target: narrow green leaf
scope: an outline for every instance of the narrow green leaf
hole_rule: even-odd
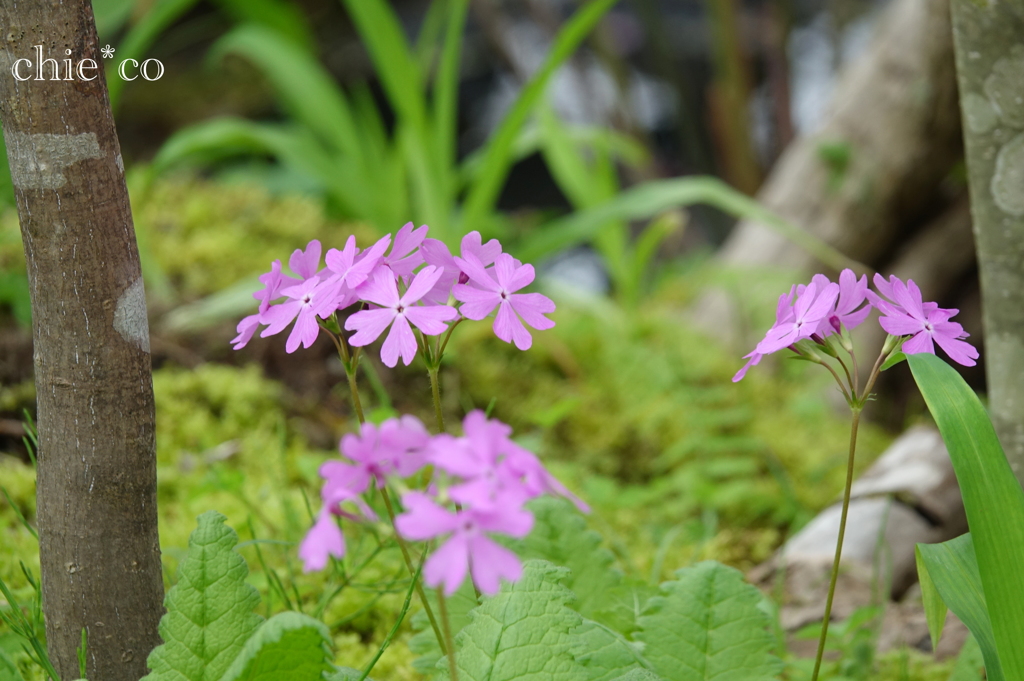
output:
[[[994,634],[978,568],[972,537],[970,533],[940,544],[918,544],[916,548],[920,558],[919,565],[924,565],[927,577],[937,590],[946,606],[954,612],[968,628],[977,641],[984,655],[988,677],[992,681],[1003,681],[1005,677],[1001,660],[1001,648],[997,649],[997,641]]]
[[[463,681],[578,681],[586,678],[586,670],[573,658],[574,638],[572,633],[584,622],[579,614],[567,606],[574,594],[559,583],[569,572],[545,561],[531,560],[525,562],[522,577],[515,583],[502,585],[502,590],[470,613],[471,621],[456,638],[458,677]],[[442,660],[438,665],[442,669],[448,664]]]
[[[586,521],[569,501],[552,497],[541,497],[531,502],[529,508],[535,517],[533,529],[527,537],[513,545],[513,549],[524,559],[541,559],[569,569],[570,573],[563,579],[563,585],[577,595],[571,606],[586,617],[592,618],[595,611],[611,605],[609,594],[622,580],[621,572],[613,568],[614,558],[612,553],[601,546],[602,536],[587,528]]]
[[[262,624],[245,644],[238,656],[219,681],[317,681],[331,668],[327,661],[329,647],[331,642],[329,629],[323,623],[308,616],[294,612],[286,612],[276,615]]]
[[[312,50],[316,44],[305,16],[299,8],[290,2],[279,0],[213,0],[238,23],[249,22],[267,27],[301,47]]]
[[[593,0],[580,8],[560,31],[542,65],[525,86],[514,104],[490,139],[485,150],[480,173],[471,187],[464,207],[463,225],[477,225],[493,208],[509,171],[512,147],[524,123],[542,96],[552,75],[572,54],[605,14],[618,0]],[[357,0],[348,0],[351,4]]]
[[[111,107],[116,112],[119,101],[120,94],[126,82],[117,75],[117,67],[126,59],[133,58],[139,62],[143,61],[148,50],[162,33],[196,4],[199,0],[156,0],[145,14],[129,31],[116,51],[116,57],[106,69],[106,77]]]
[[[610,220],[635,220],[648,219],[668,209],[698,204],[710,205],[736,217],[755,220],[775,230],[835,270],[849,268],[859,272],[869,271],[865,266],[847,257],[823,241],[776,215],[753,199],[733,189],[720,180],[710,177],[688,177],[646,182],[625,190],[601,205],[569,215],[546,225],[518,249],[517,256],[527,261],[536,261],[544,256],[593,239],[599,229]]]
[[[1024,561],[1024,492],[1010,468],[988,415],[975,394],[953,368],[933,354],[922,353],[908,356],[908,361],[916,381],[937,424],[950,455],[963,498],[980,576],[1003,671],[1008,679],[1024,680],[1024,583],[1019,574]],[[933,571],[932,577],[941,588]]]
[[[914,547],[920,587],[922,592],[922,600],[932,644],[932,650],[936,649],[939,643],[947,614],[948,609],[933,581],[922,556],[920,545]]]
[[[972,635],[968,635],[958,656],[953,670],[948,681],[980,681],[984,676],[984,659],[979,645]]]
[[[770,619],[759,606],[762,596],[755,586],[745,583],[740,571],[710,561],[677,571],[675,580],[661,585],[662,596],[651,599],[645,615],[640,618],[642,630],[634,636],[645,643],[644,656],[652,663],[654,670],[668,681],[769,681],[781,670],[781,663],[771,652],[774,642],[769,632]]]
[[[224,524],[225,517],[213,510],[199,516],[197,529],[190,535],[188,552],[180,567],[178,581],[166,595],[164,604],[167,611],[160,620],[159,632],[163,642],[150,653],[147,663],[151,671],[144,679],[148,681],[218,681],[239,654],[245,643],[260,624],[262,618],[252,611],[261,602],[258,592],[245,581],[248,571],[245,561],[234,549],[238,541],[237,533]]]
[[[458,126],[457,115],[459,71],[463,40],[463,33],[468,12],[469,0],[450,0],[448,11],[448,19],[438,72],[434,83],[433,96],[434,107],[432,140],[434,144],[433,152],[438,161],[438,167],[444,174],[441,188],[445,193],[446,200],[450,203],[456,189],[455,169],[457,157],[456,135]]]
[[[349,155],[352,163],[362,166],[362,149],[359,131],[356,126],[348,102],[333,79],[310,53],[265,26],[249,24],[236,28],[219,40],[210,51],[210,59],[218,59],[227,54],[238,55],[253,63],[265,76],[274,88],[284,108],[325,142],[329,143],[339,152]]]

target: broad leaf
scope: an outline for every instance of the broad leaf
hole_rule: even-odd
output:
[[[639,620],[649,599],[659,594],[659,588],[643,580],[627,577],[618,585],[601,593],[599,606],[590,617],[596,621],[607,626],[621,634],[629,636],[640,629]]]
[[[677,571],[675,580],[662,585],[662,596],[651,599],[646,614],[639,619],[642,630],[634,636],[645,643],[644,655],[652,664],[656,672],[668,681],[758,681],[774,679],[782,664],[771,652],[774,643],[768,629],[771,621],[759,605],[763,597],[754,586],[745,583],[739,571],[711,561]]]
[[[586,670],[586,681],[613,681],[620,678],[626,673],[635,669],[645,669],[651,665],[641,655],[640,645],[628,641],[621,635],[598,623],[586,620],[581,627],[574,631],[575,642],[573,652],[576,659]]]
[[[623,675],[615,678],[613,681],[663,681],[661,677],[654,673],[646,669],[640,668],[635,668]]]
[[[512,545],[516,553],[524,559],[536,558],[549,561],[559,566],[569,568],[570,573],[562,583],[576,595],[576,600],[570,605],[586,617],[593,618],[593,613],[611,604],[610,591],[619,585],[622,578],[620,573],[613,568],[614,554],[601,546],[602,538],[596,532],[587,529],[586,520],[567,500],[550,497],[542,497],[530,502],[529,509],[535,516],[534,526],[528,537]]]
[[[331,641],[329,629],[321,622],[305,615],[293,612],[283,612],[263,623],[246,643],[242,650],[220,681],[317,681],[322,678],[323,673],[331,668],[327,662],[328,650]]]
[[[948,681],[980,681],[984,676],[984,662],[981,650],[975,638],[969,634],[958,656],[953,670]]]
[[[197,529],[190,536],[187,556],[180,566],[178,582],[166,595],[164,603],[167,611],[160,620],[159,631],[163,643],[153,650],[147,661],[151,673],[144,677],[145,681],[219,681],[263,619],[252,611],[261,600],[256,590],[245,581],[248,571],[245,561],[234,549],[238,541],[237,533],[224,524],[225,517],[213,510],[199,516]]]
[[[1019,574],[1024,561],[1024,492],[1009,466],[987,413],[974,393],[954,369],[935,355],[922,353],[908,356],[908,363],[948,449],[959,484],[974,545],[978,571],[989,613],[1002,671],[1008,679],[1024,679],[1024,583]]]
[[[998,652],[985,595],[983,590],[971,534],[966,534],[947,542],[931,545],[917,544],[919,573],[923,579],[932,583],[944,602],[963,622],[974,636],[982,651],[989,679],[993,681],[1003,681],[1004,677],[1001,661],[1001,647]]]
[[[575,641],[573,633],[583,622],[581,616],[567,606],[574,594],[559,583],[567,576],[568,571],[544,561],[525,561],[522,578],[513,584],[503,584],[501,592],[470,613],[471,621],[455,639],[459,680],[466,681],[578,681],[586,678],[586,672],[574,658],[572,652]],[[447,663],[443,661],[438,666],[443,670]]]

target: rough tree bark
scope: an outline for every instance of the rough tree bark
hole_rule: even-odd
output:
[[[88,678],[100,681],[136,681],[146,672],[145,659],[158,640],[163,592],[157,530],[153,391],[145,299],[120,150],[111,113],[89,0],[1,1],[0,18],[4,44],[0,50],[0,109],[28,266],[33,318],[34,365],[40,438],[37,503],[42,581],[49,655],[63,680],[80,676],[77,655],[83,628],[88,632]],[[43,79],[36,80],[38,50],[57,63],[43,63]],[[19,73],[30,80],[14,79],[11,68],[21,58]],[[77,69],[83,59],[92,59],[96,69]],[[69,79],[65,60],[76,68]],[[50,80],[56,65],[61,80]]]
[[[953,0],[954,33],[972,212],[982,287],[988,386],[992,419],[1017,479],[1024,483],[1024,2],[1020,0],[992,0],[988,2]]]

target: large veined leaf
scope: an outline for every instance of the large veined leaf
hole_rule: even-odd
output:
[[[983,654],[988,678],[992,681],[1003,681],[1004,677],[979,572],[971,535],[965,535],[936,545],[918,544],[916,550],[918,561],[918,569],[922,584],[926,584],[937,591],[943,601],[961,620],[968,628],[976,640]]]
[[[521,579],[511,584],[503,584],[501,592],[470,613],[471,622],[456,636],[457,666],[460,681],[580,681],[587,678],[586,671],[574,658],[572,652],[575,641],[573,633],[583,622],[581,616],[566,604],[573,599],[573,593],[560,584],[569,571],[565,568],[557,567],[545,561],[531,560],[525,562]],[[447,663],[443,660],[438,666],[443,670]]]
[[[652,663],[655,671],[667,681],[765,681],[776,678],[782,663],[772,654],[773,640],[768,630],[771,621],[759,605],[763,597],[755,587],[745,582],[738,570],[710,561],[677,571],[676,580],[662,584],[662,596],[651,599],[646,614],[639,619],[642,630],[634,636],[645,643],[644,657]]]
[[[317,681],[331,668],[327,661],[330,632],[323,623],[308,616],[293,612],[279,614],[264,622],[248,640],[238,656],[219,681]]]
[[[535,516],[534,527],[528,536],[513,546],[516,553],[524,559],[544,559],[571,571],[562,583],[577,596],[571,606],[585,616],[592,618],[593,613],[611,603],[607,597],[621,581],[621,574],[613,568],[614,557],[611,552],[601,546],[601,536],[595,532],[587,529],[586,521],[567,500],[550,497],[542,497],[530,502],[529,509]]]
[[[1024,493],[1006,459],[988,415],[975,394],[953,368],[933,354],[922,353],[907,356],[910,368],[948,449],[960,487],[973,542],[977,565],[1002,670],[1007,679],[1020,680],[1024,678],[1024,583],[1019,574],[1024,561]]]
[[[650,665],[641,654],[641,645],[626,640],[623,636],[607,627],[593,621],[585,620],[582,626],[573,632],[575,640],[573,652],[576,659],[586,671],[586,681],[615,681],[631,670],[638,669],[649,670]]]
[[[180,566],[178,582],[167,593],[164,604],[167,611],[160,620],[159,633],[163,641],[149,656],[147,662],[151,672],[144,681],[219,681],[263,619],[252,611],[260,601],[257,590],[245,582],[248,571],[245,561],[234,549],[238,542],[237,534],[224,523],[225,517],[213,510],[199,516],[197,529],[190,536],[187,556]]]

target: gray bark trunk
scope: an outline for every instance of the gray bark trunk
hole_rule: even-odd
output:
[[[37,516],[48,650],[56,671],[65,680],[79,677],[77,655],[83,628],[88,632],[87,677],[101,681],[136,681],[146,672],[145,659],[157,642],[163,592],[157,529],[153,391],[144,291],[118,140],[114,128],[89,0],[1,1],[0,16],[4,47],[0,52],[0,108],[28,267],[33,317],[34,364],[40,437]],[[66,58],[76,67],[82,59],[92,59],[98,68],[77,71],[67,80]],[[37,46],[56,63],[43,65],[43,79],[37,80]],[[11,67],[20,64],[18,73],[31,79],[15,79]],[[51,80],[54,65],[61,80]]]
[[[991,412],[996,430],[1018,480],[1024,483],[1024,3],[1020,0],[980,2],[969,0],[953,0],[954,33],[973,221],[981,279],[987,374]]]

